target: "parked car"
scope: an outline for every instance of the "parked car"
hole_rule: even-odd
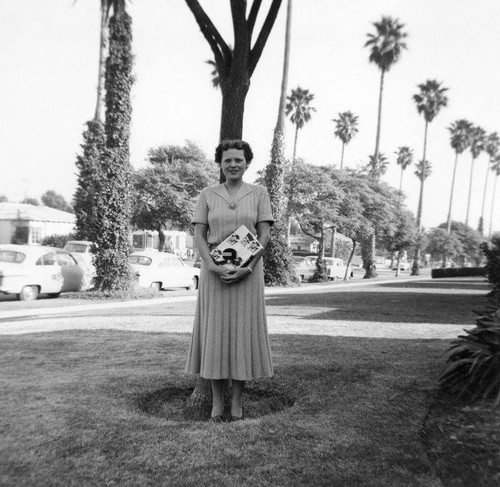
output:
[[[405,261],[401,261],[399,265],[400,270],[402,271],[406,271],[411,269],[412,263],[413,262]],[[397,261],[395,261],[395,263],[392,268],[392,270],[397,270]]]
[[[345,275],[347,267],[344,263],[343,259],[339,258],[325,257],[324,260],[326,267],[329,280],[342,279],[346,276]],[[347,277],[352,277],[351,272]]]
[[[129,257],[129,261],[133,269],[136,273],[137,282],[140,287],[148,287],[155,288],[159,290],[166,288],[179,287],[184,287],[188,289],[197,289],[199,281],[200,269],[192,266],[186,265],[176,254],[162,252],[151,250],[133,252]]]
[[[13,245],[0,245],[0,292],[7,294],[17,294],[18,298],[25,301],[35,300],[42,293],[47,294],[51,297],[57,297],[62,292],[78,291],[85,289],[84,271],[71,254],[63,249],[45,246]]]
[[[295,271],[297,276],[300,281],[308,281],[313,275],[315,271],[316,263],[316,257],[302,256],[295,256],[293,257],[295,264]]]
[[[91,251],[92,242],[80,240],[73,240],[67,242],[64,247],[64,250],[70,252],[77,262],[83,268],[85,276],[85,283],[84,288],[87,289],[93,287],[94,280],[96,276],[96,271],[93,262],[93,255]]]

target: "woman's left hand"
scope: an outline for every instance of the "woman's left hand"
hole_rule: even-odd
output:
[[[226,276],[221,277],[222,281],[228,284],[231,284],[239,281],[251,274],[251,271],[246,267],[239,267],[241,268],[237,268],[227,271]]]

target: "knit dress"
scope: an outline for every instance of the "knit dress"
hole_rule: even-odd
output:
[[[267,328],[264,294],[264,284],[262,258],[258,260],[251,274],[235,284],[226,284],[214,273],[208,270],[202,261],[196,312],[185,372],[191,374],[198,374],[205,379],[224,379],[247,380],[273,376],[273,372]],[[231,198],[224,184],[206,188],[200,194],[192,223],[202,223],[208,225],[207,243],[211,246],[220,243],[241,225],[245,225],[255,236],[257,223],[262,222],[274,223],[267,191],[264,187],[243,183],[236,195]]]

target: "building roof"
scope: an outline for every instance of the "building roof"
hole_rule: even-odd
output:
[[[67,212],[44,206],[38,206],[21,203],[4,202],[0,204],[0,220],[23,220],[30,221],[53,222],[75,224],[75,215]]]

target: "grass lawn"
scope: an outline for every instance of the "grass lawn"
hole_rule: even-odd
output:
[[[447,456],[443,445],[439,446],[439,402],[434,388],[448,343],[443,341],[291,336],[271,336],[277,375],[274,379],[247,384],[247,421],[229,424],[183,421],[180,408],[195,381],[182,373],[189,337],[185,335],[107,331],[76,331],[1,337],[1,409],[0,484],[5,486],[160,485],[317,485],[424,486],[441,485],[438,476],[446,475]],[[430,428],[425,427],[431,405],[435,421]]]

